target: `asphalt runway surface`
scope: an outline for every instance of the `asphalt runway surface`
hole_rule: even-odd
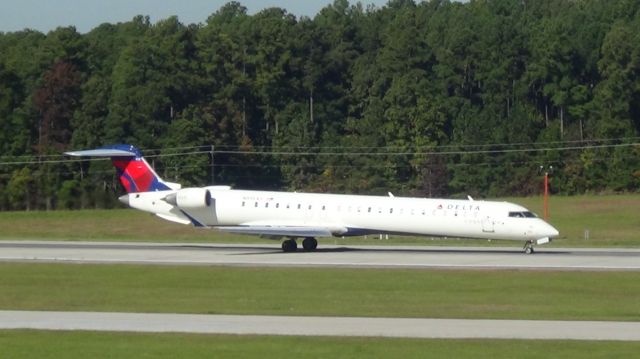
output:
[[[78,312],[17,311],[0,311],[0,329],[69,330],[190,333],[249,335],[281,335],[424,338],[449,339],[453,338],[468,339],[502,339],[601,340],[636,341],[640,340],[640,323],[634,322],[561,321],[510,320],[419,319],[403,318],[313,317],[169,314]]]
[[[311,267],[384,268],[436,268],[558,270],[619,270],[640,271],[640,249],[590,249],[537,247],[534,255],[526,255],[517,247],[445,247],[423,246],[346,246],[325,245],[321,242],[318,250],[314,252],[305,252],[300,249],[292,253],[282,253],[279,243],[259,245],[167,243],[21,241],[0,241],[0,261],[61,262],[86,263],[124,263],[172,265],[276,266]]]

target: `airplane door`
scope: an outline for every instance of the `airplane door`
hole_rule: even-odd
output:
[[[494,222],[491,217],[487,216],[482,221],[482,228],[483,232],[489,233],[493,233],[494,231]]]

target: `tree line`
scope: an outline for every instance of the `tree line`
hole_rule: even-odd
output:
[[[381,8],[336,0],[313,17],[295,17],[282,8],[269,8],[250,16],[240,2],[228,2],[200,24],[182,24],[176,16],[153,23],[143,15],[118,24],[105,23],[82,35],[72,27],[61,27],[45,34],[31,30],[0,34],[0,210],[111,207],[119,187],[110,165],[107,161],[70,161],[59,155],[65,150],[90,148],[113,143],[131,143],[146,151],[161,177],[188,185],[222,183],[241,188],[281,189],[379,194],[393,193],[421,196],[478,196],[531,195],[541,192],[541,171],[552,171],[553,193],[634,192],[640,189],[640,28],[640,0],[473,0],[469,2],[392,0]]]

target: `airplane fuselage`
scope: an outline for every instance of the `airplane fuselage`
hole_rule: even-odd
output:
[[[163,218],[182,223],[193,223],[199,226],[225,228],[238,226],[250,228],[293,227],[326,228],[331,236],[351,236],[369,234],[398,234],[449,237],[519,240],[529,241],[558,236],[557,230],[521,206],[507,202],[418,198],[382,196],[345,195],[266,191],[236,190],[221,186],[213,186],[192,190],[208,192],[210,196],[209,203],[174,205],[165,200],[167,196],[178,191],[165,191],[134,193],[125,196],[126,202],[131,207],[157,214]]]

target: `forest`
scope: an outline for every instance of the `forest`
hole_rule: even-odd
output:
[[[472,0],[468,2],[392,0],[382,7],[336,0],[312,17],[297,17],[280,8],[269,8],[250,15],[241,3],[233,1],[212,12],[202,24],[184,24],[175,16],[153,23],[142,14],[125,23],[104,23],[84,34],[71,27],[60,27],[45,34],[30,29],[0,34],[0,210],[107,208],[117,205],[115,193],[122,191],[109,161],[76,161],[61,152],[127,142],[138,146],[164,179],[189,185],[226,184],[237,188],[373,194],[418,196],[487,197],[540,194],[543,172],[550,172],[552,194],[639,192],[640,184],[640,0]]]

